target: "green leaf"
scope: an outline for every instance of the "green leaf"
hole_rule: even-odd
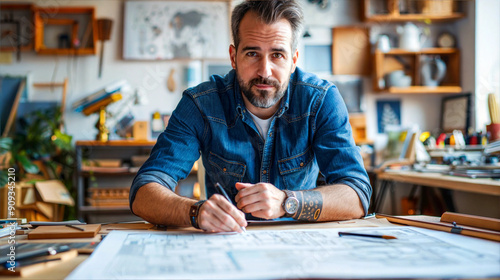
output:
[[[4,187],[8,182],[8,172],[4,170],[0,170],[0,188]]]
[[[10,151],[12,147],[12,144],[13,142],[11,138],[6,137],[4,138],[0,138],[0,154],[4,154],[6,152]]]
[[[32,174],[36,174],[40,171],[39,170],[38,166],[32,163],[25,155],[19,154],[15,156],[17,160],[21,165],[26,172]]]

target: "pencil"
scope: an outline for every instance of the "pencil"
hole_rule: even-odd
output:
[[[229,197],[223,188],[220,184],[220,183],[217,182],[215,185],[215,188],[218,193],[225,197],[225,199],[231,203],[232,203]],[[240,226],[241,230],[244,232],[246,232],[246,229],[242,226]]]
[[[65,226],[68,227],[76,229],[81,231],[85,231],[85,229],[81,227],[74,225],[72,225],[69,224]]]
[[[391,239],[397,239],[396,237],[388,235],[384,235],[366,234],[362,233],[344,232],[338,232],[339,236],[339,237],[346,236],[352,236],[369,237],[374,238]]]

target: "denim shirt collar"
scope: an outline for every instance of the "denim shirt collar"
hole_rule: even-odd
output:
[[[236,114],[245,119],[245,113],[246,107],[243,100],[241,90],[237,78],[235,69],[232,69],[229,74],[232,75],[233,85],[234,85],[235,105]],[[280,106],[275,115],[276,117],[280,117],[288,110],[289,106],[289,102],[291,91],[292,82],[295,77],[295,72],[293,72],[290,77],[289,83],[284,96],[280,101]]]

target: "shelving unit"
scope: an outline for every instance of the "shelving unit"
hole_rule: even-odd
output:
[[[51,55],[96,55],[97,32],[94,7],[57,7],[59,8],[35,7],[34,12],[35,38],[34,49],[38,54]],[[57,44],[53,44],[54,40]]]
[[[138,218],[132,214],[129,208],[128,201],[128,191],[136,174],[140,167],[134,166],[132,158],[136,156],[148,156],[156,141],[142,140],[112,140],[107,142],[95,141],[76,141],[76,160],[75,185],[77,189],[77,216],[79,220],[83,220],[87,222],[101,222],[121,220],[137,220]],[[198,163],[195,163],[188,177],[185,181],[180,181],[176,189],[176,193],[180,195],[188,193],[187,188],[192,186],[192,181],[197,181]],[[107,166],[89,166],[90,162],[97,162],[100,160],[119,160],[120,166],[111,167]],[[94,195],[96,192],[104,195]],[[127,190],[127,194],[123,195],[125,190]],[[135,164],[140,166],[140,162]],[[116,218],[120,216],[123,218]],[[193,192],[191,187],[190,191]]]
[[[463,91],[460,85],[460,54],[458,49],[454,48],[428,48],[416,52],[399,49],[392,49],[386,53],[376,50],[374,56],[374,77],[373,81],[375,91],[379,92],[383,91],[396,94],[431,94],[454,93],[459,93]],[[444,78],[440,85],[435,87],[428,87],[421,84],[420,68],[422,60],[427,56],[433,56],[438,54],[446,65],[446,73]],[[412,84],[408,87],[385,87],[383,81],[386,74],[398,70],[404,70],[405,74],[412,77]]]
[[[2,3],[0,5],[0,32],[2,35],[0,39],[0,52],[19,52],[32,51],[34,47],[33,13],[34,7],[32,4],[24,4]],[[18,60],[20,56],[18,53]]]
[[[464,13],[460,12],[459,1],[453,0],[363,0],[362,12],[364,21],[371,22],[396,22],[419,21],[452,21],[466,17]],[[405,6],[406,12],[400,9]]]
[[[106,196],[107,201],[101,205],[96,201],[91,201],[91,188],[97,188],[111,192],[130,188],[133,179],[140,167],[130,167],[130,161],[131,157],[137,155],[148,155],[156,142],[144,140],[137,141],[131,140],[116,140],[107,142],[93,141],[76,141],[76,151],[77,167],[76,174],[77,202],[78,218],[90,222],[99,219],[98,223],[106,220],[105,215],[120,215],[124,216],[133,217],[128,205],[128,198],[124,199],[122,194],[118,200]],[[122,166],[116,167],[86,166],[86,162],[98,159],[119,159],[123,162]],[[91,186],[96,182],[98,186]]]

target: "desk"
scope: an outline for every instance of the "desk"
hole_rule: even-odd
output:
[[[250,224],[247,228],[248,231],[257,230],[280,230],[303,229],[339,228],[374,227],[382,227],[395,226],[384,219],[369,218],[371,219],[363,219],[344,221],[320,223],[302,223],[268,224],[261,223],[257,224]],[[79,242],[86,242],[99,241],[102,237],[99,235],[107,234],[112,230],[117,230],[121,231],[128,230],[140,230],[149,231],[144,228],[153,228],[152,224],[148,227],[143,223],[131,224],[127,223],[125,224],[113,224],[103,225],[98,235],[93,238],[65,239],[51,239],[27,240],[26,236],[16,236],[16,242],[21,243],[27,242],[34,243],[51,243],[58,242],[62,243]],[[17,279],[64,279],[77,267],[88,258],[89,255],[81,254],[77,257],[33,275]],[[167,232],[201,232],[190,227],[188,228],[169,228]],[[7,244],[7,238],[0,238],[0,245]],[[17,278],[9,278],[4,276],[0,276],[0,280],[5,279],[15,279]],[[148,230],[151,232],[160,232],[157,230]]]
[[[176,228],[167,231],[178,235],[164,235],[142,224],[140,228],[143,234],[135,230],[132,234],[116,225],[103,226],[102,234],[109,234],[97,250],[98,260],[95,255],[89,259],[82,255],[23,279],[62,279],[74,272],[87,279],[82,272],[94,279],[122,278],[126,276],[140,278],[151,278],[161,275],[172,278],[213,278],[208,276],[225,275],[224,279],[284,279],[307,278],[307,275],[319,275],[312,278],[326,278],[339,275],[335,278],[371,278],[383,275],[387,278],[437,278],[462,277],[467,278],[500,277],[498,265],[500,261],[500,243],[462,236],[440,231],[393,226],[384,219],[369,218],[365,219],[323,223],[292,223],[249,225],[247,234],[238,235],[204,234],[192,228]],[[388,233],[399,238],[389,240],[360,237],[338,238],[338,228],[352,228],[345,231],[356,230],[378,234]],[[232,241],[230,249],[219,248],[221,240]],[[131,235],[133,242],[117,242],[120,238]],[[184,268],[188,268],[190,277],[174,277],[182,274]],[[266,274],[262,275],[254,267],[262,267]],[[131,246],[126,252],[122,252],[124,244]],[[117,254],[103,259],[103,253]],[[267,260],[271,260],[273,267],[268,266]],[[211,253],[214,249],[216,258],[212,258]],[[152,244],[161,250],[152,250]],[[133,230],[132,226],[126,225],[126,229]],[[109,233],[110,227],[115,228],[113,232]],[[265,247],[275,242],[270,249]],[[67,238],[58,242],[67,242]],[[215,262],[219,267],[211,266]],[[87,258],[89,262],[82,264]],[[130,261],[137,265],[130,265]],[[142,265],[149,269],[144,270]],[[44,240],[48,242],[56,240]]]
[[[477,179],[446,175],[439,173],[427,173],[412,171],[386,171],[377,173],[377,181],[380,181],[380,188],[376,196],[374,191],[375,198],[372,205],[373,212],[377,212],[379,211],[388,187],[393,188],[392,183],[397,182],[408,183],[416,185],[431,187],[450,190],[455,190],[476,193],[491,195],[500,196],[500,180],[487,179],[483,178]],[[392,201],[393,209],[396,202]]]

